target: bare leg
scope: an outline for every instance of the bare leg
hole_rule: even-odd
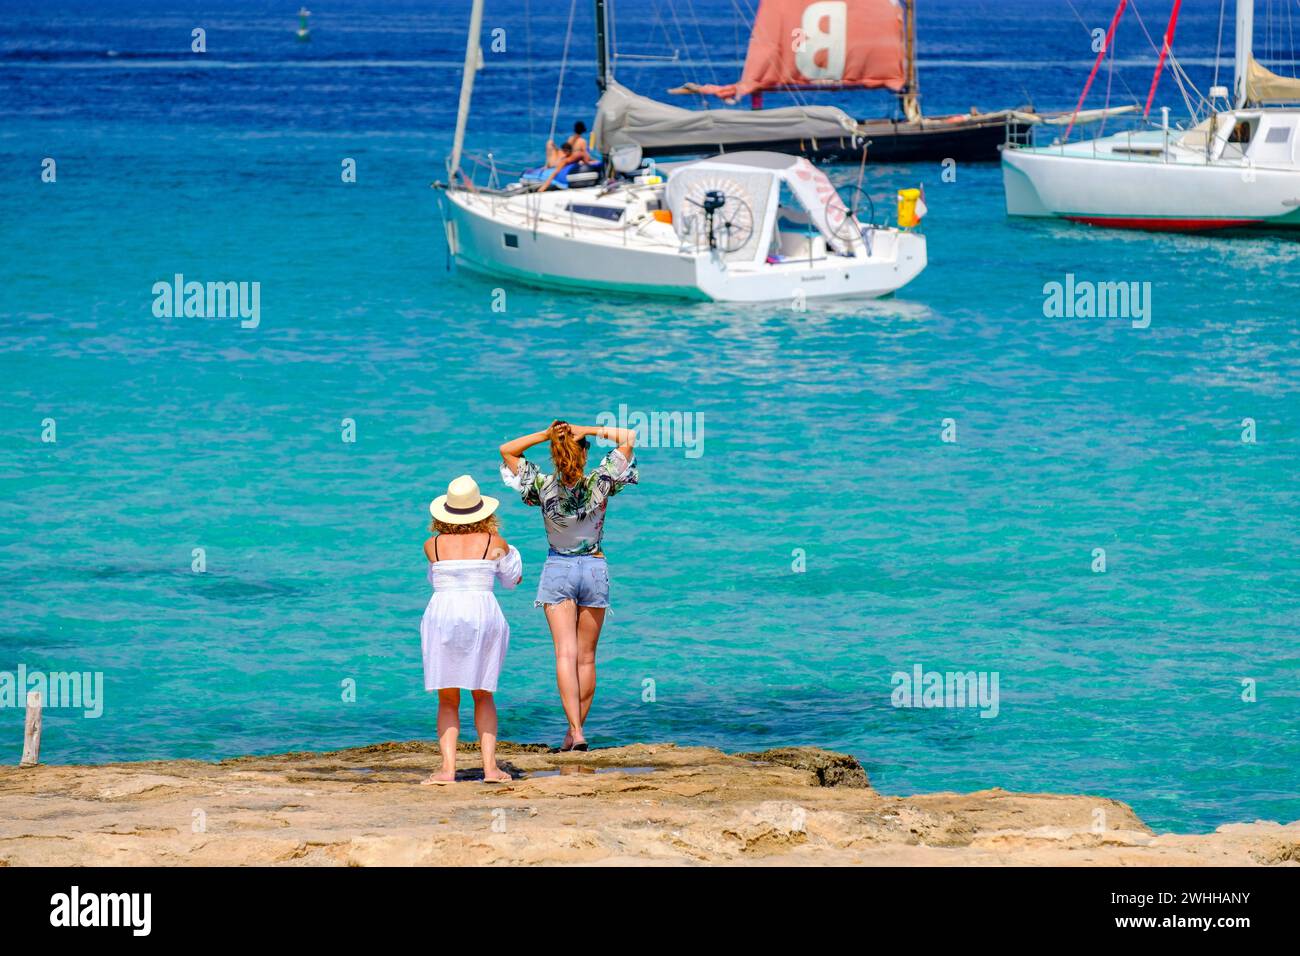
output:
[[[607,608],[587,607],[580,607],[578,611],[577,638],[577,660],[581,722],[584,726],[593,701],[596,685],[596,649]]]
[[[565,741],[566,749],[572,744],[585,742],[581,729],[580,695],[578,674],[577,621],[576,605],[571,599],[562,603],[545,606],[545,612],[555,646],[557,684],[568,725]]]
[[[498,725],[497,711],[492,693],[484,690],[473,690],[475,723],[479,736],[483,767],[484,779],[488,781],[501,781],[513,779],[510,774],[500,770],[496,763],[496,749]]]
[[[458,688],[445,688],[439,690],[438,728],[439,748],[442,760],[442,766],[440,771],[429,776],[423,783],[433,783],[454,782],[455,775],[456,750],[459,732],[459,712],[460,692]]]

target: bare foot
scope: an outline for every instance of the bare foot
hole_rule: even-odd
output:
[[[485,768],[483,778],[485,782],[505,782],[512,781],[513,777],[509,773],[498,768],[494,768],[490,770]]]
[[[560,748],[560,752],[567,752],[572,750],[574,744],[574,740],[572,732],[568,731],[565,736],[562,744]]]
[[[434,773],[425,779],[421,781],[421,785],[428,785],[447,784],[455,782],[455,770],[443,770]]]

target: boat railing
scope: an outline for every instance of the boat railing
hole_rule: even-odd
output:
[[[497,163],[493,153],[489,152],[483,155],[466,153],[462,158],[459,175],[465,186],[473,191],[487,193],[498,192],[507,193],[502,185],[503,181],[510,184],[517,183],[527,170],[502,169]]]
[[[1077,127],[1069,141],[1063,139],[1064,126],[1041,124],[1026,129],[1027,136],[1012,134],[1008,126],[1007,147],[1012,149],[1029,148],[1077,157],[1086,156],[1102,161],[1160,163],[1188,163],[1194,150],[1180,150],[1174,157],[1174,146],[1190,146],[1190,137],[1194,131],[1136,116],[1111,118],[1108,122],[1110,129],[1103,127],[1080,135]]]
[[[1021,148],[1033,146],[1035,124],[1025,123],[1019,123],[1009,119],[1005,125],[1005,145],[1009,148]]]

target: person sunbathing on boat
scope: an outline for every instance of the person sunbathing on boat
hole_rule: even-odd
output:
[[[553,169],[540,188],[542,192],[550,188],[557,177],[561,172],[572,165],[586,163],[590,164],[596,162],[584,145],[580,150],[574,147],[571,143],[566,141],[554,153],[548,161],[548,165]]]
[[[590,162],[587,140],[583,137],[587,129],[584,122],[580,120],[575,122],[572,133],[559,148],[549,139],[546,146],[546,163],[548,167],[554,165],[557,155],[564,146],[568,146],[572,152],[581,155],[586,154],[589,158],[583,161]]]

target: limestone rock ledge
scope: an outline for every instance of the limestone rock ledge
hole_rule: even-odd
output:
[[[461,780],[448,786],[419,786],[438,760],[432,743],[389,743],[325,753],[295,753],[212,762],[181,760],[126,764],[0,768],[0,865],[512,865],[581,864],[656,865],[708,864],[1131,865],[1300,865],[1300,822],[1233,824],[1204,835],[1154,834],[1126,804],[1105,797],[1010,793],[1000,790],[890,797],[875,793],[856,759],[814,748],[795,747],[733,756],[711,748],[639,745],[560,755],[541,745],[501,744],[502,765],[520,778],[509,784],[483,784],[474,747],[463,746]]]

